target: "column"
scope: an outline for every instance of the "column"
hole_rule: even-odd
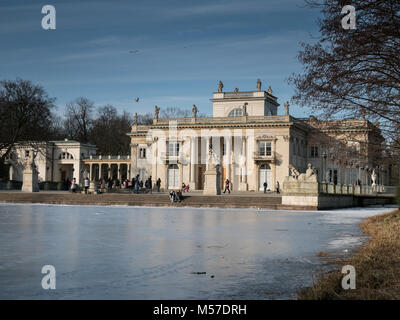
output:
[[[162,185],[164,185],[164,190],[168,190],[169,183],[168,182],[168,164],[165,164],[164,167],[164,179],[160,179],[162,180]]]
[[[179,165],[179,183],[178,187],[181,188],[183,181],[183,164],[179,164],[178,167]]]
[[[242,154],[245,158],[245,162],[243,166],[243,170],[242,173],[243,177],[242,179],[243,183],[247,183],[247,154],[246,141],[246,137],[243,137],[242,144]]]
[[[244,163],[241,164],[241,172],[240,170],[241,177],[241,181],[239,184],[239,190],[242,191],[246,191],[248,190],[247,177],[247,162],[246,143],[246,137],[244,136],[242,136],[242,156],[245,158]]]
[[[157,167],[158,165],[158,137],[154,137],[153,139],[152,148],[152,173],[151,171],[153,181],[157,181],[158,177]]]
[[[93,178],[93,163],[90,163],[89,165],[90,171],[90,175],[89,178],[90,176],[90,181],[91,181],[95,180]]]
[[[195,174],[195,163],[197,162],[196,159],[196,146],[195,144],[196,142],[194,137],[191,137],[190,140],[190,182],[189,180],[190,189],[194,190],[196,189]]]
[[[210,143],[211,137],[207,137],[206,150],[206,170],[210,169],[209,168],[209,153]]]
[[[120,182],[121,180],[121,166],[119,162],[118,164],[117,178]]]
[[[99,166],[99,179],[103,179],[102,164],[100,161]]]
[[[276,191],[276,163],[274,159],[273,161],[271,161],[272,180],[272,182],[273,186],[269,188],[272,190],[270,191]],[[282,185],[281,181],[280,184],[281,185]]]
[[[232,157],[232,137],[230,137],[225,141],[226,147],[226,157],[227,161],[226,172],[226,178],[232,183],[231,171]]]

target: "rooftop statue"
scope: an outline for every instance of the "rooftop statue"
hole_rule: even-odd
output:
[[[286,101],[284,105],[285,111],[285,115],[289,115],[289,103],[287,102]]]
[[[156,104],[155,109],[155,113],[154,118],[157,119],[158,119],[160,109]]]
[[[218,90],[218,92],[222,92],[223,88],[224,85],[223,85],[222,81],[219,81]]]
[[[193,118],[196,118],[198,110],[198,109],[194,103],[192,110],[193,116]]]
[[[260,79],[257,79],[257,90],[260,91],[261,91],[261,88],[262,84]]]
[[[134,120],[134,124],[137,125],[138,123],[138,115],[139,114],[135,113]]]
[[[238,87],[237,89],[236,87],[234,90],[234,94],[235,92],[237,94],[239,91]]]
[[[271,86],[270,85],[267,91],[268,93],[272,95],[273,93]]]

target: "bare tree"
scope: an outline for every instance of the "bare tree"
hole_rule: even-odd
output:
[[[138,117],[138,124],[141,125],[149,125],[153,124],[153,114],[151,113],[147,113],[145,114],[139,114]]]
[[[319,21],[321,35],[319,41],[314,44],[302,44],[302,49],[297,56],[304,67],[304,72],[300,74],[293,74],[288,80],[297,90],[292,100],[302,106],[312,107],[318,116],[324,119],[353,118],[366,118],[372,121],[379,120],[379,128],[391,148],[400,149],[400,79],[400,2],[396,0],[354,0],[350,2],[356,9],[356,30],[346,30],[342,28],[341,21],[344,15],[340,11],[349,1],[335,0],[325,0],[321,1],[306,1],[308,5],[321,7],[322,17]]]
[[[65,120],[64,124],[66,131],[68,137],[85,143],[89,141],[89,134],[93,124],[93,115],[94,103],[83,97],[81,97],[66,105]]]
[[[186,109],[182,109],[177,107],[168,107],[164,109],[161,109],[160,117],[163,118],[182,118],[191,116],[191,111]]]
[[[11,81],[0,81],[0,164],[2,165],[16,144],[22,143],[31,145],[32,148],[36,148],[37,144],[49,140],[54,132],[52,108],[53,110],[55,98],[50,98],[44,89],[40,86],[26,80],[18,79]]]
[[[94,120],[89,137],[89,141],[97,146],[99,154],[123,154],[125,155],[130,153],[130,140],[126,133],[130,131],[132,124],[132,116],[126,112],[119,114],[116,108],[110,104],[97,109],[97,116]]]

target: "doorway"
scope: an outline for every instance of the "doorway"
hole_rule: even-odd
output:
[[[262,191],[264,190],[264,182],[267,182],[267,190],[272,190],[272,188],[271,169],[269,165],[270,164],[264,163],[259,166],[259,190]]]
[[[179,169],[177,164],[170,164],[168,168],[168,188],[172,189],[177,188],[179,188]]]

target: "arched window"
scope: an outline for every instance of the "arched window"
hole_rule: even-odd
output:
[[[61,154],[60,152],[59,159],[74,159],[72,155],[73,154],[71,154],[67,152],[62,152]]]
[[[232,110],[228,115],[228,117],[232,117],[243,116],[243,112],[241,108],[236,108]]]

